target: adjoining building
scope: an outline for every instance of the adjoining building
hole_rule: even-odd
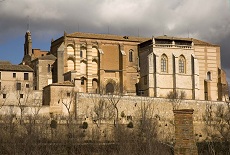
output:
[[[49,51],[45,51],[38,49],[33,49],[32,46],[32,39],[31,32],[29,31],[27,31],[25,35],[24,52],[24,56],[21,64],[25,65],[29,65],[34,71],[33,77],[34,81],[33,82],[34,90],[43,90],[43,87],[48,86],[46,85],[52,84],[53,75],[52,74],[53,64],[56,60],[56,57],[51,54],[50,53]]]
[[[1,106],[4,104],[9,105],[13,105],[24,104],[24,100],[26,102],[30,100],[30,94],[32,98],[33,88],[33,69],[26,65],[12,65],[11,63],[7,62],[2,62],[1,60],[0,65],[0,88],[1,92],[0,96]],[[8,102],[4,103],[6,99],[7,101]]]
[[[220,100],[220,101],[225,99],[226,91],[223,90],[227,88],[227,83],[225,74],[221,67],[220,52],[220,48],[219,46],[195,39],[191,38],[181,38],[165,36],[158,36],[160,37],[155,37],[143,43],[139,44],[140,72],[140,89],[144,94],[145,96],[158,97],[167,97],[168,93],[173,92],[179,92],[183,91],[186,95],[186,99],[201,100]]]
[[[37,90],[43,90],[44,87],[48,85],[54,83],[52,82],[53,78],[53,74],[52,69],[53,71],[53,65],[56,60],[56,57],[54,55],[50,54],[48,55],[42,56],[35,59],[31,62],[31,67],[33,68],[34,72],[34,89]]]

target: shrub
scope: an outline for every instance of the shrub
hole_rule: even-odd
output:
[[[131,122],[130,121],[127,125],[128,128],[133,128],[133,123]]]
[[[82,128],[85,129],[89,128],[88,127],[88,123],[87,122],[83,122],[82,124]]]
[[[124,118],[125,116],[125,114],[123,110],[121,113],[121,117]]]
[[[50,126],[52,128],[56,129],[57,127],[57,121],[53,120],[52,119]]]

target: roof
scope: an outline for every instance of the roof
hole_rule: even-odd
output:
[[[6,65],[0,64],[0,71],[16,71],[21,72],[19,71],[26,72],[34,72],[32,71],[34,70],[27,65],[14,65],[8,64]]]
[[[8,61],[0,60],[0,65],[10,65],[12,64]]]
[[[108,34],[98,34],[88,33],[76,32],[74,33],[68,34],[65,36],[69,37],[84,38],[98,39],[105,40],[111,40],[124,41],[137,42],[141,42],[149,40],[150,38],[137,37],[133,36],[123,36]]]
[[[173,40],[188,41],[193,41],[194,45],[201,46],[219,46],[214,44],[213,44],[200,40],[193,38],[189,38],[175,37],[165,35],[163,36],[153,37],[156,39],[160,39]]]
[[[37,59],[42,60],[56,60],[56,58],[53,54],[49,54],[49,55],[42,56],[37,58]]]
[[[92,39],[109,40],[123,41],[132,42],[138,42],[142,43],[152,39],[152,38],[143,37],[129,36],[125,36],[109,34],[98,34],[90,33],[77,32],[69,34],[64,34],[68,37],[79,38],[88,39]],[[213,44],[200,40],[194,38],[190,38],[174,37],[165,35],[163,36],[153,37],[156,39],[163,39],[172,40],[189,41],[193,41],[194,45],[199,46],[218,46],[220,45]],[[63,38],[64,37],[60,37],[60,38],[54,41],[55,42]]]
[[[194,43],[194,45],[207,46],[218,46],[220,45],[213,44],[200,40],[192,38],[192,39]]]
[[[32,53],[34,53],[32,55],[33,59],[39,58],[40,57],[44,55],[46,55],[50,52],[48,51],[43,51],[39,49],[32,49]]]

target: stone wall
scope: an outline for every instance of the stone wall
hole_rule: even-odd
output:
[[[129,96],[122,96],[117,104],[118,110],[119,123],[124,124],[128,124],[131,120],[134,124],[134,127],[139,122],[141,114],[141,109],[143,106],[148,107],[149,113],[151,113],[152,118],[159,120],[159,138],[163,139],[167,141],[174,141],[174,119],[173,106],[173,102],[168,99],[160,98],[141,97],[135,96],[137,97]],[[193,100],[181,100],[178,104],[179,109],[194,109],[193,117],[194,133],[196,140],[200,141],[205,140],[207,136],[205,130],[206,128],[204,118],[208,106],[212,105],[214,109],[219,105],[226,105],[226,103],[224,102],[199,101]],[[78,93],[76,101],[76,108],[75,112],[77,113],[77,117],[82,119],[88,121],[89,124],[93,124],[93,120],[96,115],[94,109],[100,99],[101,99],[109,103],[109,96],[102,96],[95,94],[90,94]],[[113,121],[110,120],[106,122],[112,125]],[[109,109],[103,109],[106,111]],[[121,116],[124,114],[125,117]],[[132,118],[132,120],[129,119]]]
[[[174,123],[173,102],[168,99],[160,98],[156,98],[136,96],[123,96],[121,97],[115,96],[94,94],[76,93],[76,100],[71,103],[71,112],[77,120],[84,121],[88,123],[89,127],[87,131],[90,135],[97,128],[98,124],[101,124],[101,131],[104,135],[106,130],[108,136],[113,127],[114,120],[114,116],[110,117],[115,111],[114,107],[108,106],[112,103],[108,99],[113,99],[114,101],[118,101],[117,107],[118,109],[118,123],[125,126],[132,121],[134,128],[136,128],[141,119],[141,110],[146,109],[148,112],[150,118],[158,120],[158,138],[163,141],[174,142]],[[224,105],[227,103],[223,102],[200,101],[192,100],[182,100],[177,102],[178,106],[178,109],[194,109],[193,118],[194,131],[195,139],[199,141],[205,140],[207,138],[206,127],[204,118],[208,106],[209,108],[211,104],[214,110],[218,105]],[[52,113],[53,116],[67,116],[68,112],[66,108],[60,101],[60,95],[58,95],[58,91],[60,91],[63,86],[55,86],[47,92],[43,92],[48,96],[50,91],[52,98],[51,100],[45,100],[46,104],[39,109],[39,114],[48,116]],[[9,106],[4,106],[0,111],[2,115],[9,114],[12,110],[18,115],[20,115],[20,108],[16,105]],[[31,114],[33,109],[38,107],[31,105],[27,105],[26,108],[27,109],[25,114]],[[99,106],[99,102],[103,101],[104,103],[100,111],[96,111]],[[101,114],[101,118],[98,117],[98,112],[102,113]],[[67,91],[71,92],[72,87],[70,87]],[[54,90],[55,87],[58,90]]]

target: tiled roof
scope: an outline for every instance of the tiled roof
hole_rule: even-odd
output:
[[[10,65],[12,64],[8,61],[6,61],[0,60],[0,65]]]
[[[133,36],[123,36],[108,34],[98,34],[90,33],[74,32],[76,33],[67,34],[67,37],[85,38],[95,39],[108,40],[126,41],[135,42],[144,42],[152,38],[137,37]],[[192,38],[190,38],[174,37],[163,35],[165,36],[161,36],[155,37],[155,39],[159,39],[176,40],[189,41],[193,41],[194,45],[201,46],[219,46],[214,44],[213,44],[200,40]]]
[[[192,38],[188,38],[174,37],[164,35],[164,36],[153,37],[156,39],[161,39],[174,40],[189,41],[193,41],[194,45],[197,45],[200,46],[198,45],[203,46],[217,46],[219,45],[212,44],[207,42]]]
[[[149,40],[150,38],[137,37],[131,36],[123,36],[108,34],[96,34],[90,33],[74,32],[76,33],[68,34],[67,33],[67,37],[85,38],[95,39],[108,40],[124,41],[137,42],[141,42]]]
[[[14,65],[8,64],[6,65],[0,64],[0,71],[18,71],[29,72],[33,72],[33,69],[31,68],[27,65]]]
[[[218,46],[220,45],[213,44],[206,42],[204,42],[204,41],[192,38],[192,40],[194,43],[194,45],[209,46]]]

